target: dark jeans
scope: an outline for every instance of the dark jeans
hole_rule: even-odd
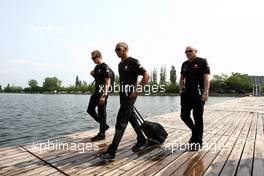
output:
[[[105,102],[103,105],[99,105],[99,101],[102,94],[97,92],[96,92],[91,95],[89,103],[87,110],[88,114],[92,116],[100,125],[100,133],[103,134],[105,133],[106,125],[107,127],[106,121],[107,115],[106,111],[107,101],[108,96],[106,97]],[[98,107],[98,113],[95,111],[96,107]]]
[[[121,93],[120,96],[120,107],[117,118],[115,129],[115,134],[111,145],[108,147],[107,152],[114,154],[116,153],[118,146],[121,140],[127,126],[128,122],[129,121],[135,131],[137,135],[137,140],[138,142],[143,141],[145,141],[145,138],[140,128],[140,126],[136,118],[136,115],[133,109],[133,106],[136,100],[136,98],[128,98],[125,94]]]
[[[183,92],[181,95],[181,118],[190,129],[191,129],[192,133],[192,137],[195,143],[196,142],[202,143],[203,135],[203,120],[204,104],[205,102],[201,100],[201,95],[198,94],[200,93],[195,93]],[[190,115],[192,110],[194,121],[192,120]]]

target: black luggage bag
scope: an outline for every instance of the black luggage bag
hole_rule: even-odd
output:
[[[167,138],[168,134],[164,128],[163,127],[163,126],[158,123],[147,121],[145,121],[139,112],[135,107],[133,107],[137,115],[137,118],[141,125],[140,126],[142,130],[148,139],[149,139],[157,143],[162,144],[165,140]]]

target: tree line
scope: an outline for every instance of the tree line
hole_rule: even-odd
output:
[[[93,92],[95,88],[94,86],[94,82],[88,83],[85,81],[81,81],[78,76],[76,76],[75,83],[69,86],[62,86],[62,81],[55,77],[46,77],[41,86],[36,80],[32,79],[28,81],[28,87],[23,88],[20,86],[11,85],[9,84],[3,88],[0,84],[0,92],[13,93],[88,93]],[[225,74],[219,75],[213,75],[211,80],[210,93],[217,94],[243,94],[252,93],[252,85],[249,76],[246,74],[237,73],[233,73],[229,76]],[[151,85],[164,85],[165,94],[177,94],[179,91],[179,86],[177,82],[177,77],[176,70],[175,66],[172,65],[169,72],[169,78],[167,74],[167,69],[165,65],[162,65],[159,70],[155,68],[150,71],[150,76],[151,78],[148,84]],[[119,78],[120,77],[116,76],[115,81],[116,84],[119,84]],[[264,85],[262,85],[262,90],[264,90]]]

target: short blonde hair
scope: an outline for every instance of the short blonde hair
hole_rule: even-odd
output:
[[[102,57],[102,55],[100,51],[99,50],[95,50],[91,52],[91,55],[96,55],[98,57]]]

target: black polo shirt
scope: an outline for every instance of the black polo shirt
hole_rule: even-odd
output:
[[[104,63],[103,63],[99,65],[97,65],[95,66],[94,71],[94,75],[93,75],[95,79],[95,88],[97,93],[100,89],[99,85],[104,86],[105,82],[106,77],[107,78],[110,78],[110,69],[108,65]]]
[[[119,63],[118,68],[120,79],[120,84],[121,86],[126,85],[135,85],[137,84],[137,80],[139,75],[143,75],[146,71],[141,65],[138,60],[131,57],[128,57],[128,58],[124,60]]]
[[[201,58],[197,57],[196,59],[191,62],[188,60],[183,63],[181,69],[181,73],[185,78],[185,91],[195,93],[199,91],[199,89],[203,90],[204,88],[204,74],[210,74],[210,69],[206,59]]]

